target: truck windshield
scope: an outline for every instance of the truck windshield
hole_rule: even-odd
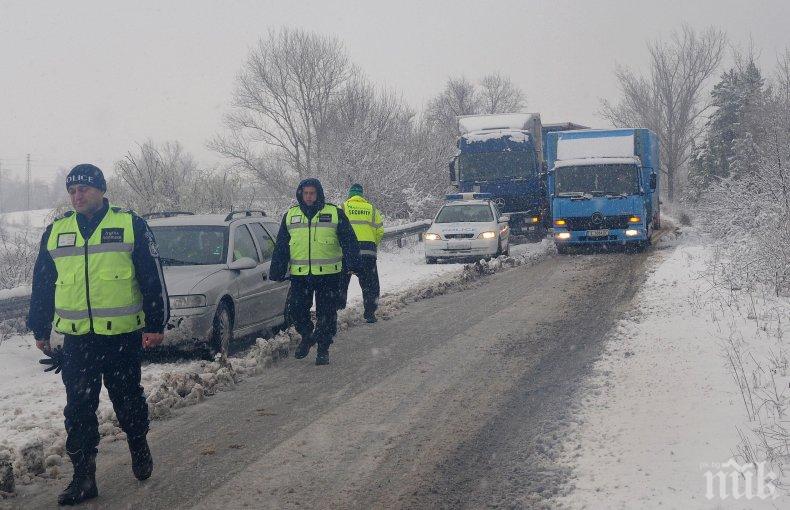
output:
[[[225,249],[228,232],[227,227],[215,226],[151,226],[159,251],[161,263],[166,266],[183,265],[202,265],[221,264],[225,263],[226,253]]]
[[[445,205],[440,211],[436,218],[435,223],[477,222],[493,222],[493,214],[490,206],[483,204],[470,204],[468,205]]]
[[[560,196],[565,195],[569,196],[581,193],[597,196],[616,195],[633,195],[639,193],[638,171],[636,165],[622,164],[609,164],[605,165],[575,166],[558,167],[555,171],[555,195]]]
[[[520,178],[533,177],[535,173],[535,154],[531,151],[509,151],[505,152],[472,153],[461,154],[459,159],[460,177],[461,181],[484,181],[511,178],[515,177]]]

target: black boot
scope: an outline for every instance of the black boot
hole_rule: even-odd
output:
[[[319,344],[317,351],[317,354],[315,364],[318,365],[328,365],[330,361],[329,360],[329,344]]]
[[[96,465],[95,462],[95,454],[85,455],[84,456],[81,451],[75,454],[69,453],[74,469],[73,479],[67,487],[58,497],[58,505],[74,505],[86,500],[97,497],[98,493],[95,478]]]
[[[296,359],[300,359],[304,358],[308,355],[312,345],[309,335],[303,335],[301,340],[295,351],[294,356]]]
[[[153,468],[153,462],[150,450],[145,435],[137,438],[128,438],[128,443],[131,455],[132,463],[132,470],[135,477],[140,481],[148,479],[151,476]]]
[[[373,323],[377,322],[377,320],[374,312],[365,312],[363,316],[367,323]]]

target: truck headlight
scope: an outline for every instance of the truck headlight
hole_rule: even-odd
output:
[[[625,235],[630,237],[639,235],[639,231],[635,229],[628,229],[626,230],[625,231]]]
[[[206,305],[206,299],[205,295],[179,295],[175,296],[170,296],[169,299],[170,309],[176,309],[186,308],[205,307]]]
[[[492,231],[485,231],[487,232],[483,232],[478,235],[478,238],[487,239],[494,239],[496,236],[496,232]]]
[[[431,240],[431,241],[435,240],[439,240],[440,238],[439,234],[429,232],[424,234],[423,238],[426,240]]]
[[[564,240],[570,239],[571,235],[569,232],[561,232],[556,235],[557,239]]]

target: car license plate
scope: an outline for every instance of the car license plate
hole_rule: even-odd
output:
[[[587,232],[587,236],[590,237],[599,237],[608,236],[609,234],[609,229],[598,229],[596,230],[588,230]]]
[[[471,249],[471,243],[468,241],[448,241],[448,250],[466,250]]]

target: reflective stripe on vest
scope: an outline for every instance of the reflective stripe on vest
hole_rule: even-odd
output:
[[[135,240],[132,215],[111,206],[87,242],[81,235],[75,213],[55,221],[48,240],[47,248],[54,261],[58,276],[55,283],[55,302],[54,329],[62,334],[83,335],[92,332],[102,335],[114,335],[132,332],[144,327],[145,318],[142,306],[142,297],[136,277],[132,254]]]
[[[339,220],[337,207],[331,204],[327,204],[310,220],[306,217],[298,206],[293,207],[286,213],[286,226],[290,235],[289,247],[290,253],[290,270],[292,275],[326,275],[339,273],[342,269],[342,251],[337,235],[337,228]]]

